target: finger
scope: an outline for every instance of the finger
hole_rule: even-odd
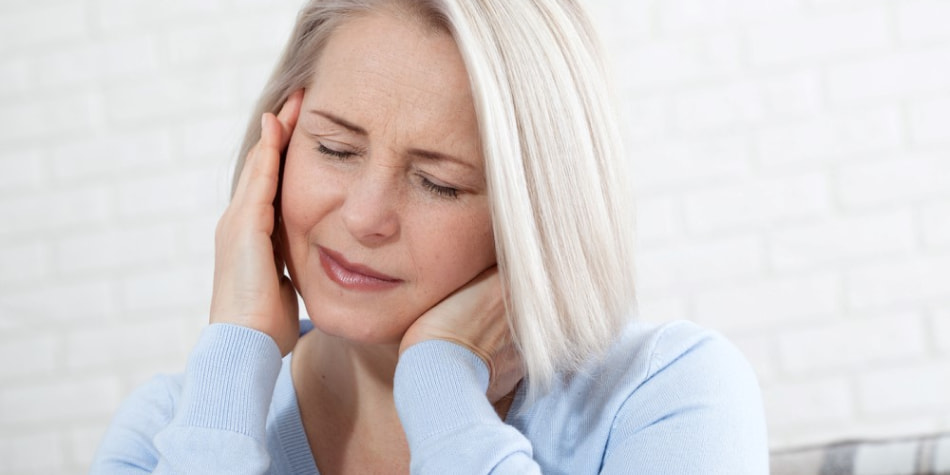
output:
[[[276,191],[280,168],[280,156],[288,144],[300,113],[304,90],[300,89],[289,96],[276,117],[270,113],[264,113],[262,117],[262,129],[260,141],[255,148],[250,165],[253,173],[261,176],[263,180],[248,179],[248,187],[256,187],[260,188],[259,192],[250,192],[250,197],[260,200],[273,201]]]
[[[279,147],[281,150],[285,148],[289,142],[291,136],[299,116],[301,108],[304,90],[300,89],[289,96],[277,115],[277,119],[281,126],[281,135]]]
[[[235,191],[235,199],[244,198],[249,194],[257,202],[270,196],[271,202],[276,191],[276,183],[279,173],[279,161],[282,151],[287,147],[297,120],[301,106],[304,89],[295,92],[287,99],[276,117],[270,113],[263,113],[261,119],[261,138],[251,149],[248,154]],[[247,191],[252,185],[259,189],[257,193]],[[259,176],[264,180],[256,180]]]
[[[509,343],[502,349],[496,353],[493,359],[493,365],[491,368],[495,371],[490,375],[490,384],[486,394],[491,402],[496,402],[503,397],[510,393],[511,391],[524,376],[524,370],[523,361],[520,353],[517,348],[513,343]]]
[[[245,209],[261,206],[271,207],[276,194],[279,175],[279,164],[281,152],[279,146],[281,127],[272,113],[264,113],[261,119],[261,139],[252,150],[245,165],[238,188],[232,201],[233,205]]]
[[[472,292],[474,292],[473,296],[478,296],[483,303],[484,308],[491,308],[497,306],[504,306],[504,302],[500,276],[497,265],[492,265],[477,275],[463,287]],[[493,313],[485,311],[478,314],[484,319],[493,319]],[[502,319],[505,323],[507,326],[507,319]]]
[[[232,205],[242,206],[250,197],[253,192],[251,189],[255,183],[260,181],[261,173],[266,172],[269,167],[265,166],[268,159],[275,160],[279,155],[278,153],[276,158],[274,152],[267,150],[273,140],[269,138],[270,128],[268,125],[270,113],[264,113],[261,117],[260,121],[261,125],[260,138],[256,144],[251,148],[246,157],[232,200]],[[255,189],[261,189],[259,183]],[[259,199],[255,199],[252,201],[259,201]]]
[[[259,148],[260,142],[258,141],[248,152],[244,158],[244,162],[239,171],[238,180],[232,194],[232,202],[237,200],[246,193],[250,174],[251,167],[250,164],[254,162],[257,149]]]

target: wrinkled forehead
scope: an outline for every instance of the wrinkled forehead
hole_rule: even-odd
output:
[[[480,144],[474,103],[466,69],[453,37],[441,32],[425,31],[399,17],[374,14],[351,19],[339,27],[329,39],[317,63],[305,97],[304,110],[315,109],[340,118],[362,130],[368,139],[378,139],[384,136],[400,144],[435,149],[454,155],[460,155],[481,161]]]

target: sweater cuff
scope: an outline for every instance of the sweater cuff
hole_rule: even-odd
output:
[[[416,344],[404,351],[398,362],[394,382],[394,397],[397,410],[411,449],[418,447],[431,437],[464,427],[489,422],[499,422],[498,417],[486,396],[489,380],[489,368],[479,357],[464,347],[448,341],[431,340]]]
[[[182,395],[173,423],[178,425],[226,430],[243,434],[254,438],[263,443],[268,410],[282,363],[280,351],[273,339],[265,333],[245,327],[229,324],[212,324],[204,329],[188,361]]]

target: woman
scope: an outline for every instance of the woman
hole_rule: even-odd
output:
[[[158,378],[137,391],[120,410],[97,455],[93,473],[656,473],[739,474],[768,473],[764,425],[755,377],[737,351],[718,336],[687,323],[652,326],[629,322],[634,303],[620,153],[596,43],[579,6],[568,0],[314,0],[304,7],[284,55],[266,89],[244,143],[231,203],[218,225],[211,318],[182,375]],[[296,293],[304,300],[312,326],[297,321]]]

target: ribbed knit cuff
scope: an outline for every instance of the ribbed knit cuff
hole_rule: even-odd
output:
[[[281,356],[279,348],[271,337],[259,331],[233,324],[212,324],[204,329],[188,360],[182,397],[172,424],[227,430],[244,434],[264,442],[267,413],[281,366]]]
[[[402,354],[397,365],[394,383],[394,395],[397,411],[407,436],[411,450],[437,434],[485,422],[498,421],[498,417],[485,395],[489,382],[489,371],[487,365],[476,355],[462,346],[446,341],[432,340],[413,345]]]

